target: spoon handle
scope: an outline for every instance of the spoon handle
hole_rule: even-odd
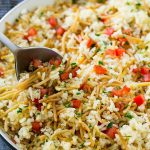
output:
[[[11,50],[12,53],[15,54],[19,48],[18,46],[17,46],[8,39],[4,34],[0,32],[0,41]]]

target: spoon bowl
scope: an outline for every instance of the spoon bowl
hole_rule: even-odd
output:
[[[28,68],[30,64],[33,59],[38,59],[42,61],[43,62],[47,62],[51,59],[54,58],[58,58],[62,59],[62,56],[56,52],[50,49],[51,48],[39,47],[22,48],[21,48],[17,46],[8,39],[4,34],[0,33],[0,40],[3,44],[9,48],[14,55],[15,59],[15,66],[17,79],[19,80],[20,74],[28,71]]]

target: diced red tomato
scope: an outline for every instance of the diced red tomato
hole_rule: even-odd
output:
[[[67,72],[61,74],[60,77],[62,81],[64,81],[68,79],[69,79],[69,74],[71,73],[73,78],[75,78],[77,75],[77,70],[80,68],[77,67]]]
[[[72,101],[72,106],[75,108],[79,108],[81,105],[81,101],[79,100],[72,100],[71,103]]]
[[[109,49],[107,50],[106,50],[105,54],[108,55],[112,56],[116,56],[116,54],[115,50]]]
[[[123,46],[127,41],[127,39],[125,38],[118,38],[119,44],[121,46]]]
[[[49,24],[53,27],[56,27],[57,25],[57,19],[53,16],[51,16],[48,20]]]
[[[2,68],[0,68],[0,77],[3,77],[4,75],[4,69]]]
[[[51,58],[49,62],[51,65],[55,65],[57,67],[61,64],[62,60],[59,58],[52,58],[52,60]]]
[[[35,121],[33,122],[32,123],[32,130],[35,132],[40,132],[41,128],[41,126],[40,122]]]
[[[115,57],[113,56],[118,57],[124,56],[123,55],[124,52],[125,54],[125,50],[121,48],[116,48],[118,49],[112,50],[110,49],[106,50],[105,54],[108,55]]]
[[[126,86],[124,86],[122,90],[123,95],[129,93],[130,92],[130,88]]]
[[[41,88],[43,89],[40,89],[41,98],[44,98],[42,97],[48,93],[48,89]]]
[[[48,95],[51,95],[55,93],[55,89],[53,87],[49,87],[48,90]]]
[[[39,103],[39,99],[34,99],[35,107],[36,105],[37,110],[41,111],[42,103]]]
[[[32,27],[28,30],[28,36],[35,36],[37,33],[36,29]]]
[[[91,92],[91,88],[90,85],[89,85],[85,83],[84,83],[80,86],[80,90],[83,90],[85,92]]]
[[[143,75],[142,80],[144,82],[150,82],[150,73]]]
[[[91,39],[88,39],[87,43],[87,47],[90,48],[91,48],[92,45],[96,43],[90,38]]]
[[[132,32],[131,29],[124,29],[123,32],[124,34],[131,35]]]
[[[106,23],[108,20],[108,18],[101,18],[100,21],[104,23]]]
[[[64,34],[65,30],[64,28],[60,27],[58,29],[57,27],[56,33],[57,35],[62,36]]]
[[[32,64],[35,68],[37,68],[42,65],[42,61],[38,59],[33,59]]]
[[[141,74],[144,75],[149,73],[150,71],[150,69],[146,67],[142,67],[141,70]]]
[[[139,69],[137,68],[135,68],[131,71],[134,73],[138,73],[139,71]]]
[[[107,70],[101,66],[97,65],[95,65],[94,68],[95,73],[98,74],[106,74],[107,72]]]
[[[116,53],[116,56],[120,57],[121,55],[122,57],[124,52],[125,54],[125,50],[121,48],[117,48],[119,49],[115,49]]]
[[[115,134],[117,134],[117,130],[119,130],[117,128],[113,126],[112,128],[107,129],[104,133],[108,135],[110,138],[114,139],[115,138]]]
[[[112,28],[106,28],[104,32],[106,35],[110,36],[114,33],[114,29]]]
[[[29,27],[28,34],[24,36],[25,41],[26,40],[29,40],[29,37],[33,37],[33,36],[37,35],[37,32],[35,28],[33,27],[31,27],[30,29]]]
[[[115,105],[115,107],[119,109],[119,111],[121,111],[125,108],[125,104],[122,102],[116,102]]]
[[[140,94],[141,95],[139,95],[134,98],[134,102],[138,105],[136,106],[139,106],[143,104],[145,100],[144,96]]]
[[[62,73],[60,76],[61,80],[64,81],[68,79],[69,79],[69,72],[64,72],[66,73]]]
[[[80,68],[77,67],[75,68],[71,71],[73,79],[74,78],[77,76],[77,70]]]
[[[115,90],[114,88],[112,91],[112,95],[115,96],[124,96],[130,92],[130,88],[129,88],[126,86],[124,86],[123,89]]]

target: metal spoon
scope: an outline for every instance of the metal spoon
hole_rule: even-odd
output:
[[[30,63],[33,59],[39,59],[43,62],[47,62],[48,61],[52,58],[58,58],[58,57],[62,59],[62,56],[56,52],[48,48],[42,47],[35,47],[25,48],[21,48],[17,46],[8,39],[4,34],[0,32],[0,41],[6,46],[10,49],[13,54],[15,58],[15,66],[17,79],[19,80],[20,74],[27,71]]]

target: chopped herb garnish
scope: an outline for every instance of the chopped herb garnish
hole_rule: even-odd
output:
[[[41,12],[39,16],[40,17],[42,17],[44,14],[44,12]]]
[[[76,4],[77,2],[77,0],[72,0],[72,4]]]
[[[126,2],[126,5],[130,5],[130,2]]]
[[[19,22],[19,19],[18,18],[14,21]]]
[[[148,64],[148,67],[150,67],[150,64]]]
[[[107,1],[105,0],[97,0],[99,4],[100,3],[105,3]]]
[[[132,119],[134,117],[129,113],[131,112],[127,112],[125,115],[125,117],[129,118],[127,119]]]
[[[79,147],[80,148],[84,148],[85,146],[83,142]]]
[[[99,36],[101,35],[97,33],[94,35]]]
[[[77,91],[76,95],[80,95],[82,93],[78,92]]]
[[[141,7],[141,3],[137,3],[136,6],[137,10],[138,9]]]
[[[90,78],[88,78],[88,81],[90,81]]]
[[[18,108],[17,113],[22,113],[22,109],[20,108]]]
[[[107,93],[104,88],[102,91],[102,93]]]
[[[56,68],[56,66],[54,64],[52,67],[52,70],[55,70]]]
[[[107,126],[108,130],[110,128],[112,128],[113,124],[113,122],[110,122]]]
[[[83,114],[78,112],[76,113],[77,117],[81,117],[82,115]]]
[[[103,62],[101,61],[98,62],[99,65],[103,65]]]
[[[90,123],[89,128],[92,128],[92,125]]]
[[[101,51],[100,47],[99,49],[96,49],[96,53],[100,51]]]
[[[75,63],[71,63],[71,67],[74,68],[77,66],[77,63],[73,62]]]
[[[48,94],[47,95],[46,93],[45,98],[48,98]]]
[[[64,102],[64,106],[67,108],[71,107],[71,103],[70,102],[66,102],[65,104]]]
[[[128,104],[126,105],[125,105],[124,109],[125,109],[130,105]]]
[[[59,73],[60,74],[64,73],[64,71],[60,70]]]

